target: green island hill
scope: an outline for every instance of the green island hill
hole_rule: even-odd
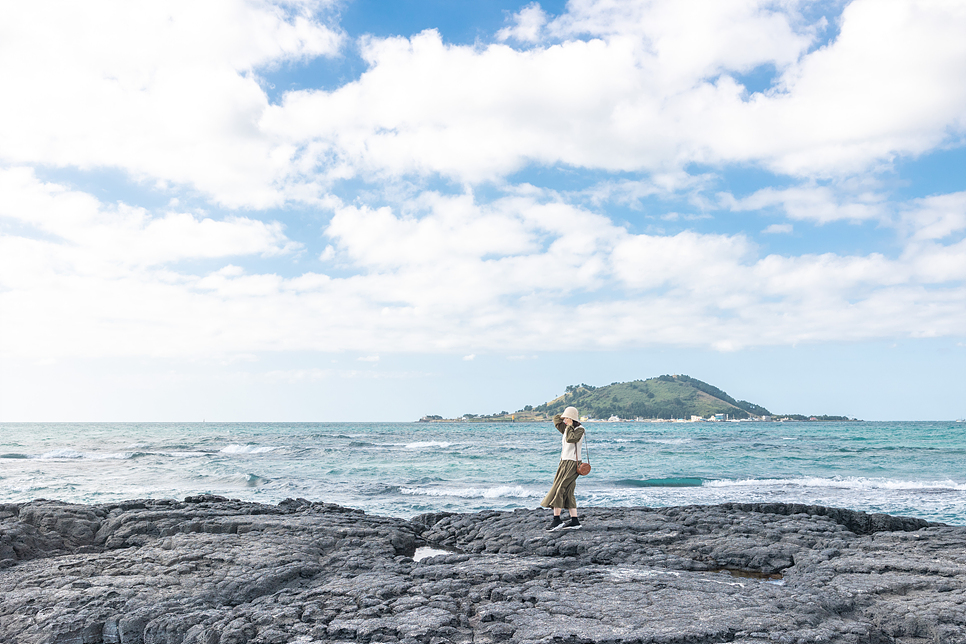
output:
[[[764,407],[744,400],[737,400],[719,388],[686,375],[663,375],[655,378],[597,386],[585,384],[567,386],[564,393],[550,401],[537,406],[529,405],[515,412],[502,411],[494,414],[466,414],[459,418],[449,419],[436,415],[423,416],[419,422],[531,422],[548,420],[569,406],[575,406],[584,420],[751,420],[840,421],[855,420],[842,416],[788,414],[777,416]]]

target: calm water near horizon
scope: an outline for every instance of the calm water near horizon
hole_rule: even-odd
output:
[[[0,502],[19,502],[43,498],[90,504],[136,498],[176,498],[204,492],[271,504],[292,496],[337,503],[377,514],[406,517],[428,511],[536,508],[548,488],[559,458],[560,434],[548,423],[0,423]],[[754,423],[592,423],[588,427],[593,472],[578,482],[577,499],[582,506],[657,506],[768,501],[798,502],[917,517],[966,526],[966,423],[946,422]]]

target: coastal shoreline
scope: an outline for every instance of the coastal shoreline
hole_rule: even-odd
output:
[[[336,505],[291,498],[273,506],[201,494],[184,500],[140,500],[86,506],[44,500],[0,506],[0,641],[33,644],[101,643],[186,644],[357,642],[723,642],[966,642],[966,529],[916,519],[797,504],[731,504],[658,508],[582,508],[583,530],[547,533],[545,510],[486,511],[469,514],[429,513],[408,520],[373,515]],[[413,558],[418,549],[433,548],[433,556]]]

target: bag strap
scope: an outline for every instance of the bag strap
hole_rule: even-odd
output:
[[[587,431],[585,426],[581,425],[584,430],[584,435],[575,445],[576,461],[579,465],[582,462],[580,448],[582,442],[587,455],[587,463],[590,464],[589,445],[587,438]]]

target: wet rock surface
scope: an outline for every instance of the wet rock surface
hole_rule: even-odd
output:
[[[150,500],[88,506],[46,501],[0,505],[0,642],[14,644],[260,644],[291,642],[556,642],[589,643],[835,642],[860,644],[966,643],[966,529],[910,519],[791,504],[735,504],[665,508],[584,509],[582,530],[543,531],[550,517],[545,510],[423,515],[410,520],[374,516],[336,505],[288,499],[275,507],[202,495],[181,501]],[[418,548],[429,546],[450,552],[414,561]]]

